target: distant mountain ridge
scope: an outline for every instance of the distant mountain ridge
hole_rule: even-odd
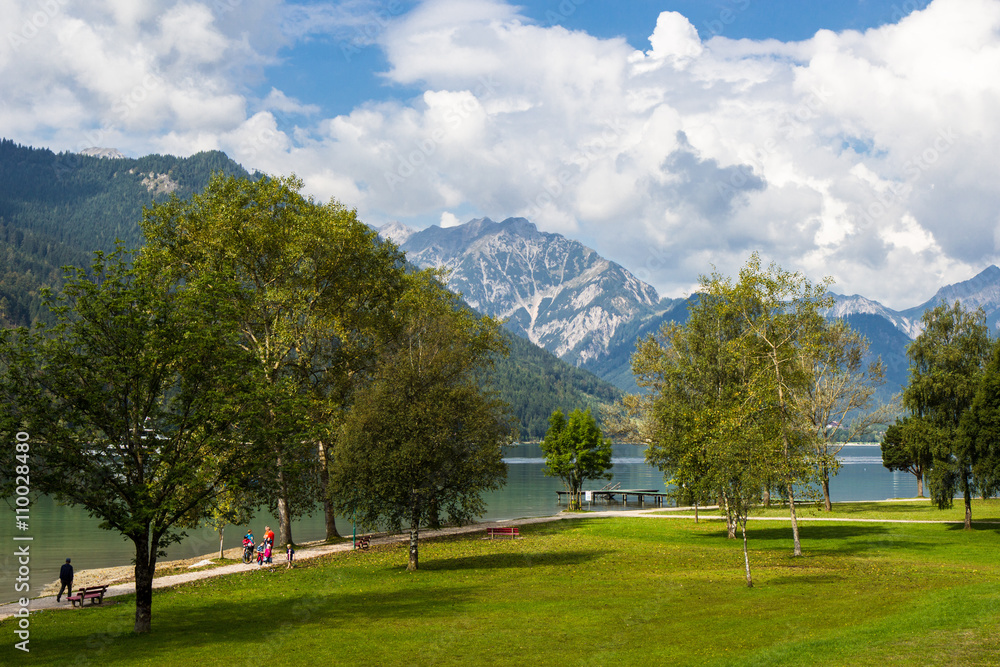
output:
[[[455,227],[443,228],[434,226],[418,231],[409,230],[398,223],[379,229],[380,233],[396,241],[412,263],[423,268],[436,267],[449,269],[449,286],[477,310],[507,320],[507,327],[572,364],[582,366],[604,357],[624,325],[636,319],[655,315],[660,299],[653,287],[641,281],[621,266],[604,258],[588,247],[558,234],[540,232],[534,224],[523,218],[509,218],[499,222],[481,217]]]
[[[378,233],[397,242],[414,264],[451,269],[450,284],[475,309],[507,320],[507,328],[573,364],[630,392],[637,389],[629,364],[637,339],[656,333],[667,321],[684,322],[690,299],[660,299],[655,289],[583,244],[558,234],[543,232],[525,218],[508,218],[500,222],[482,218],[455,227],[415,230],[396,222],[382,227]],[[138,225],[142,206],[173,193],[183,198],[203,188],[213,170],[243,175],[247,172],[221,152],[212,151],[185,158],[155,155],[132,159],[111,148],[88,149],[85,156],[26,147],[0,139],[0,296],[0,326],[27,324],[46,313],[40,307],[40,287],[60,285],[63,265],[89,266],[93,250],[111,250],[117,237],[133,248],[142,243]],[[873,354],[881,356],[888,366],[890,385],[906,384],[908,369],[905,346],[922,331],[921,314],[942,302],[960,301],[968,308],[982,307],[995,336],[1000,328],[1000,268],[990,266],[969,280],[944,286],[929,301],[899,312],[861,295],[834,295],[835,303],[826,316],[843,318],[869,338]]]
[[[30,324],[38,320],[51,321],[51,313],[42,305],[41,290],[46,287],[57,290],[62,286],[63,266],[90,267],[94,250],[111,251],[118,238],[129,248],[138,248],[143,241],[139,226],[143,206],[173,194],[183,199],[204,189],[214,172],[253,177],[220,151],[201,153],[185,158],[155,155],[129,159],[113,148],[94,148],[75,155],[28,147],[0,138],[0,328]],[[522,439],[537,439],[544,436],[551,412],[557,408],[567,411],[590,408],[598,415],[600,405],[613,402],[620,393],[617,388],[584,370],[569,365],[521,337],[509,335],[510,356],[497,358],[491,381],[501,398],[509,403],[518,422]]]
[[[499,223],[482,217],[454,227],[414,230],[397,222],[381,227],[379,233],[401,245],[409,260],[422,267],[440,267],[450,270],[449,285],[477,310],[506,319],[508,329],[531,340],[570,363],[586,369],[630,392],[637,389],[629,365],[637,339],[656,333],[666,321],[683,322],[687,317],[689,299],[661,300],[653,287],[639,280],[625,268],[598,255],[595,251],[562,235],[542,232],[525,218],[508,218]],[[982,307],[995,336],[1000,325],[1000,269],[992,265],[968,281],[942,287],[932,299],[908,310],[896,311],[862,295],[833,295],[835,303],[824,315],[844,319],[869,339],[871,356],[881,357],[887,366],[887,387],[893,391],[908,381],[907,345],[922,331],[921,314],[942,302],[961,301],[966,308]]]

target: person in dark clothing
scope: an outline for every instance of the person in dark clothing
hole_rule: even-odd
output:
[[[74,575],[74,571],[71,564],[71,559],[67,558],[65,563],[61,566],[60,575],[61,587],[57,596],[57,601],[58,603],[64,590],[68,591],[67,596],[72,595],[72,584]]]

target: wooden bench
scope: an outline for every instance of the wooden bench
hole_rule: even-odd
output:
[[[356,550],[357,548],[364,549],[368,549],[370,545],[370,536],[362,536],[357,538],[354,545]]]
[[[509,537],[513,539],[519,538],[519,529],[515,526],[506,526],[502,527],[487,527],[487,534],[490,539],[493,539],[497,537]]]
[[[82,607],[85,600],[90,600],[91,605],[98,604],[102,604],[104,596],[108,588],[108,585],[100,585],[102,586],[81,587],[75,596],[71,595],[66,597],[74,607],[78,604]]]

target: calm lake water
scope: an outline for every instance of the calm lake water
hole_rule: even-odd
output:
[[[70,556],[75,568],[80,570],[129,564],[134,553],[132,544],[115,533],[99,529],[99,521],[78,508],[57,505],[51,498],[42,498],[31,506],[30,520],[32,596],[45,584],[57,578],[59,567]],[[506,458],[509,467],[507,483],[503,490],[486,495],[488,510],[483,519],[492,520],[551,515],[560,511],[556,492],[563,489],[562,481],[542,475],[543,459],[537,443],[511,447]],[[843,467],[831,482],[832,501],[879,500],[916,496],[916,478],[908,473],[891,472],[882,467],[880,447],[875,445],[846,445],[839,456]],[[665,489],[662,473],[645,464],[641,447],[616,444],[613,459],[614,483],[620,483],[622,489]],[[5,546],[0,557],[0,601],[14,600],[13,581],[17,567],[13,546],[26,543],[13,541],[13,510],[6,509],[7,518],[0,521],[0,538]],[[218,536],[209,528],[190,531],[184,542],[168,547],[168,559],[188,558],[218,551]],[[321,539],[325,536],[322,516],[321,512],[293,523],[293,538],[300,542]],[[240,545],[246,527],[229,526],[226,531],[224,543],[226,549]],[[277,526],[272,516],[260,515],[251,525],[256,535],[261,535],[265,525]],[[349,521],[338,519],[338,531],[350,536],[352,527]],[[599,489],[605,482],[591,482],[584,487]],[[594,510],[608,506],[595,503]],[[638,504],[630,503],[628,508],[637,509]]]

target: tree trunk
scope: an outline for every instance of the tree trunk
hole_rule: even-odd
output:
[[[824,466],[822,484],[824,496],[825,511],[832,512],[832,506],[829,488],[830,483],[829,480],[829,475]]]
[[[277,509],[279,528],[279,534],[277,544],[283,545],[292,544],[291,523],[290,516],[289,503],[286,496],[279,496],[277,504]]]
[[[744,517],[740,523],[743,542],[743,547],[745,563],[745,568],[747,584],[747,587],[752,588],[753,586],[750,567],[749,563],[746,526],[747,517]]]
[[[324,442],[318,441],[319,474],[320,488],[324,515],[326,538],[327,542],[341,537],[337,529],[335,520],[336,518],[329,492],[329,473],[327,457],[327,448]]]
[[[727,539],[735,539],[736,521],[733,515],[727,496],[723,493],[723,500],[724,504],[727,528]]]
[[[794,497],[793,484],[789,481],[787,485],[788,498],[790,507],[790,515],[793,534],[793,556],[801,556],[802,552],[796,513]]]
[[[917,479],[918,497],[922,498],[924,497],[923,482],[923,476],[922,472],[916,475]]]
[[[971,488],[968,469],[963,472],[963,486],[965,510],[964,530],[972,530],[971,521]]]
[[[134,633],[148,633],[151,629],[152,587],[155,570],[157,545],[150,543],[148,529],[144,534],[133,537],[136,553],[135,566],[134,570],[135,578],[136,601],[134,629]]]
[[[283,468],[282,460],[279,453],[276,460],[278,475],[277,479],[278,483],[278,491],[277,508],[279,529],[278,544],[282,545],[293,544],[291,529],[291,515],[288,497],[288,488]]]
[[[224,526],[219,527],[219,557],[220,559],[224,558],[224,549],[223,545],[224,537]]]
[[[778,382],[779,413],[783,450],[785,462],[785,480],[790,509],[790,516],[793,535],[793,555],[798,557],[802,555],[794,498],[793,480],[791,476],[790,447],[787,429],[786,407],[781,382],[781,375],[776,356],[774,361],[776,377]]]
[[[418,570],[418,539],[420,519],[420,500],[415,493],[411,506],[410,529],[409,560],[407,570],[412,572]]]

